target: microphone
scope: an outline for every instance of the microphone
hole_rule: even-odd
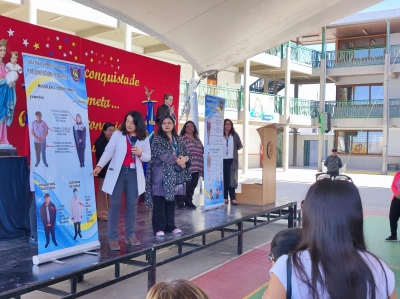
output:
[[[137,136],[132,136],[130,137],[131,145],[134,146],[135,146],[135,144],[137,140]],[[135,155],[132,151],[132,157],[133,159]]]

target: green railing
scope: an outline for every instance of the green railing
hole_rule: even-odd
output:
[[[304,116],[311,117],[313,118],[318,116],[318,108],[319,102],[296,98],[290,98],[289,113],[289,114],[294,115],[299,115]]]
[[[382,98],[377,100],[367,100],[347,101],[325,102],[325,111],[330,113],[332,118],[365,118],[369,116],[371,118],[382,118],[383,114],[383,102]]]
[[[386,47],[382,46],[383,47],[376,47],[362,48],[342,50],[331,51],[327,51],[326,60],[327,66],[328,68],[337,67],[360,66],[371,65],[380,65],[384,64],[385,57]]]
[[[242,91],[238,89],[212,85],[203,84],[199,84],[198,89],[198,105],[204,105],[204,99],[206,94],[214,95],[222,97],[226,99],[226,108],[239,109],[240,99],[241,101],[241,95]],[[187,95],[189,84],[189,82],[185,81],[180,81],[180,104],[183,104],[185,101],[185,96]]]
[[[380,47],[357,48],[353,49],[329,51],[326,52],[326,64],[327,68],[374,65],[383,65],[384,63],[386,50],[386,46],[378,46]],[[321,52],[313,50],[303,46],[290,42],[275,47],[265,51],[265,53],[279,57],[282,59],[286,58],[286,50],[289,44],[291,48],[291,60],[300,63],[311,66],[314,68],[320,66]],[[400,45],[393,45],[389,47],[391,63],[400,63]]]
[[[400,116],[400,99],[390,99],[389,102],[389,117],[399,118]]]
[[[286,58],[286,50],[289,44],[291,48],[291,60],[300,63],[312,66],[314,67],[318,64],[319,60],[320,53],[319,52],[303,46],[290,42],[291,43],[286,43],[268,50],[264,52],[271,55],[280,57],[282,59]]]
[[[392,45],[394,46],[390,46],[390,56],[391,64],[396,63],[400,63],[400,45]]]

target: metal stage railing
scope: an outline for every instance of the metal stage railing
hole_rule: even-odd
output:
[[[128,253],[122,256],[117,256],[95,263],[87,262],[89,266],[84,266],[68,273],[57,273],[50,279],[46,279],[28,283],[5,291],[0,294],[0,298],[20,298],[21,295],[37,290],[49,293],[66,298],[77,298],[109,286],[148,271],[148,289],[156,283],[156,268],[229,239],[237,237],[237,253],[240,255],[243,251],[243,234],[247,232],[282,219],[288,219],[288,227],[294,227],[298,225],[298,218],[301,214],[297,209],[297,202],[278,202],[261,207],[248,206],[242,205],[234,208],[237,215],[237,209],[242,209],[242,216],[205,229],[197,232],[190,233],[180,238],[166,241],[158,244],[153,241],[149,243],[147,248]],[[110,266],[114,266],[114,278],[108,280],[87,288],[83,290],[77,291],[77,284],[82,281],[85,274],[105,268]],[[175,245],[178,247],[175,255],[158,261],[156,255],[157,251]],[[70,290],[68,293],[50,286],[67,280],[70,280]],[[121,275],[120,268],[121,264],[131,265],[140,268]],[[220,237],[207,243],[207,234],[217,231],[220,231]],[[201,236],[201,244],[191,243],[188,241]],[[193,213],[200,215],[195,217],[206,217],[208,212],[202,213]],[[146,262],[134,259],[146,256]],[[78,259],[77,257],[72,257],[68,260]],[[244,224],[246,223],[253,223],[249,226]],[[190,248],[184,252],[183,248]],[[221,214],[225,212],[221,208]],[[236,229],[231,227],[237,225]],[[26,262],[31,262],[28,258]],[[79,260],[75,262],[79,265]]]

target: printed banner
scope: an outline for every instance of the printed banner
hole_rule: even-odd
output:
[[[275,112],[275,102],[276,96],[266,94],[250,93],[250,121],[264,121],[274,123],[279,123],[279,114]]]
[[[91,145],[89,133],[88,110],[88,105],[85,81],[85,69],[82,65],[23,53],[23,71],[25,78],[25,85],[28,111],[31,160],[34,184],[38,227],[38,251],[40,255],[70,248],[90,243],[98,244],[98,237],[96,207],[93,177],[89,176],[92,170]]]
[[[223,130],[225,99],[223,98],[206,94],[205,99],[205,115],[204,156],[204,204],[203,209],[206,210],[218,207],[224,205],[223,184],[223,151],[224,147],[223,140]]]

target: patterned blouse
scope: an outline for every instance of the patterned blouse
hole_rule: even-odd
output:
[[[194,140],[193,140],[185,135],[181,137],[181,139],[184,143],[191,154],[192,155],[192,159],[190,168],[190,172],[193,173],[200,172],[198,173],[203,173],[204,167],[204,162],[203,158],[204,148],[202,143],[200,139],[198,137]]]

